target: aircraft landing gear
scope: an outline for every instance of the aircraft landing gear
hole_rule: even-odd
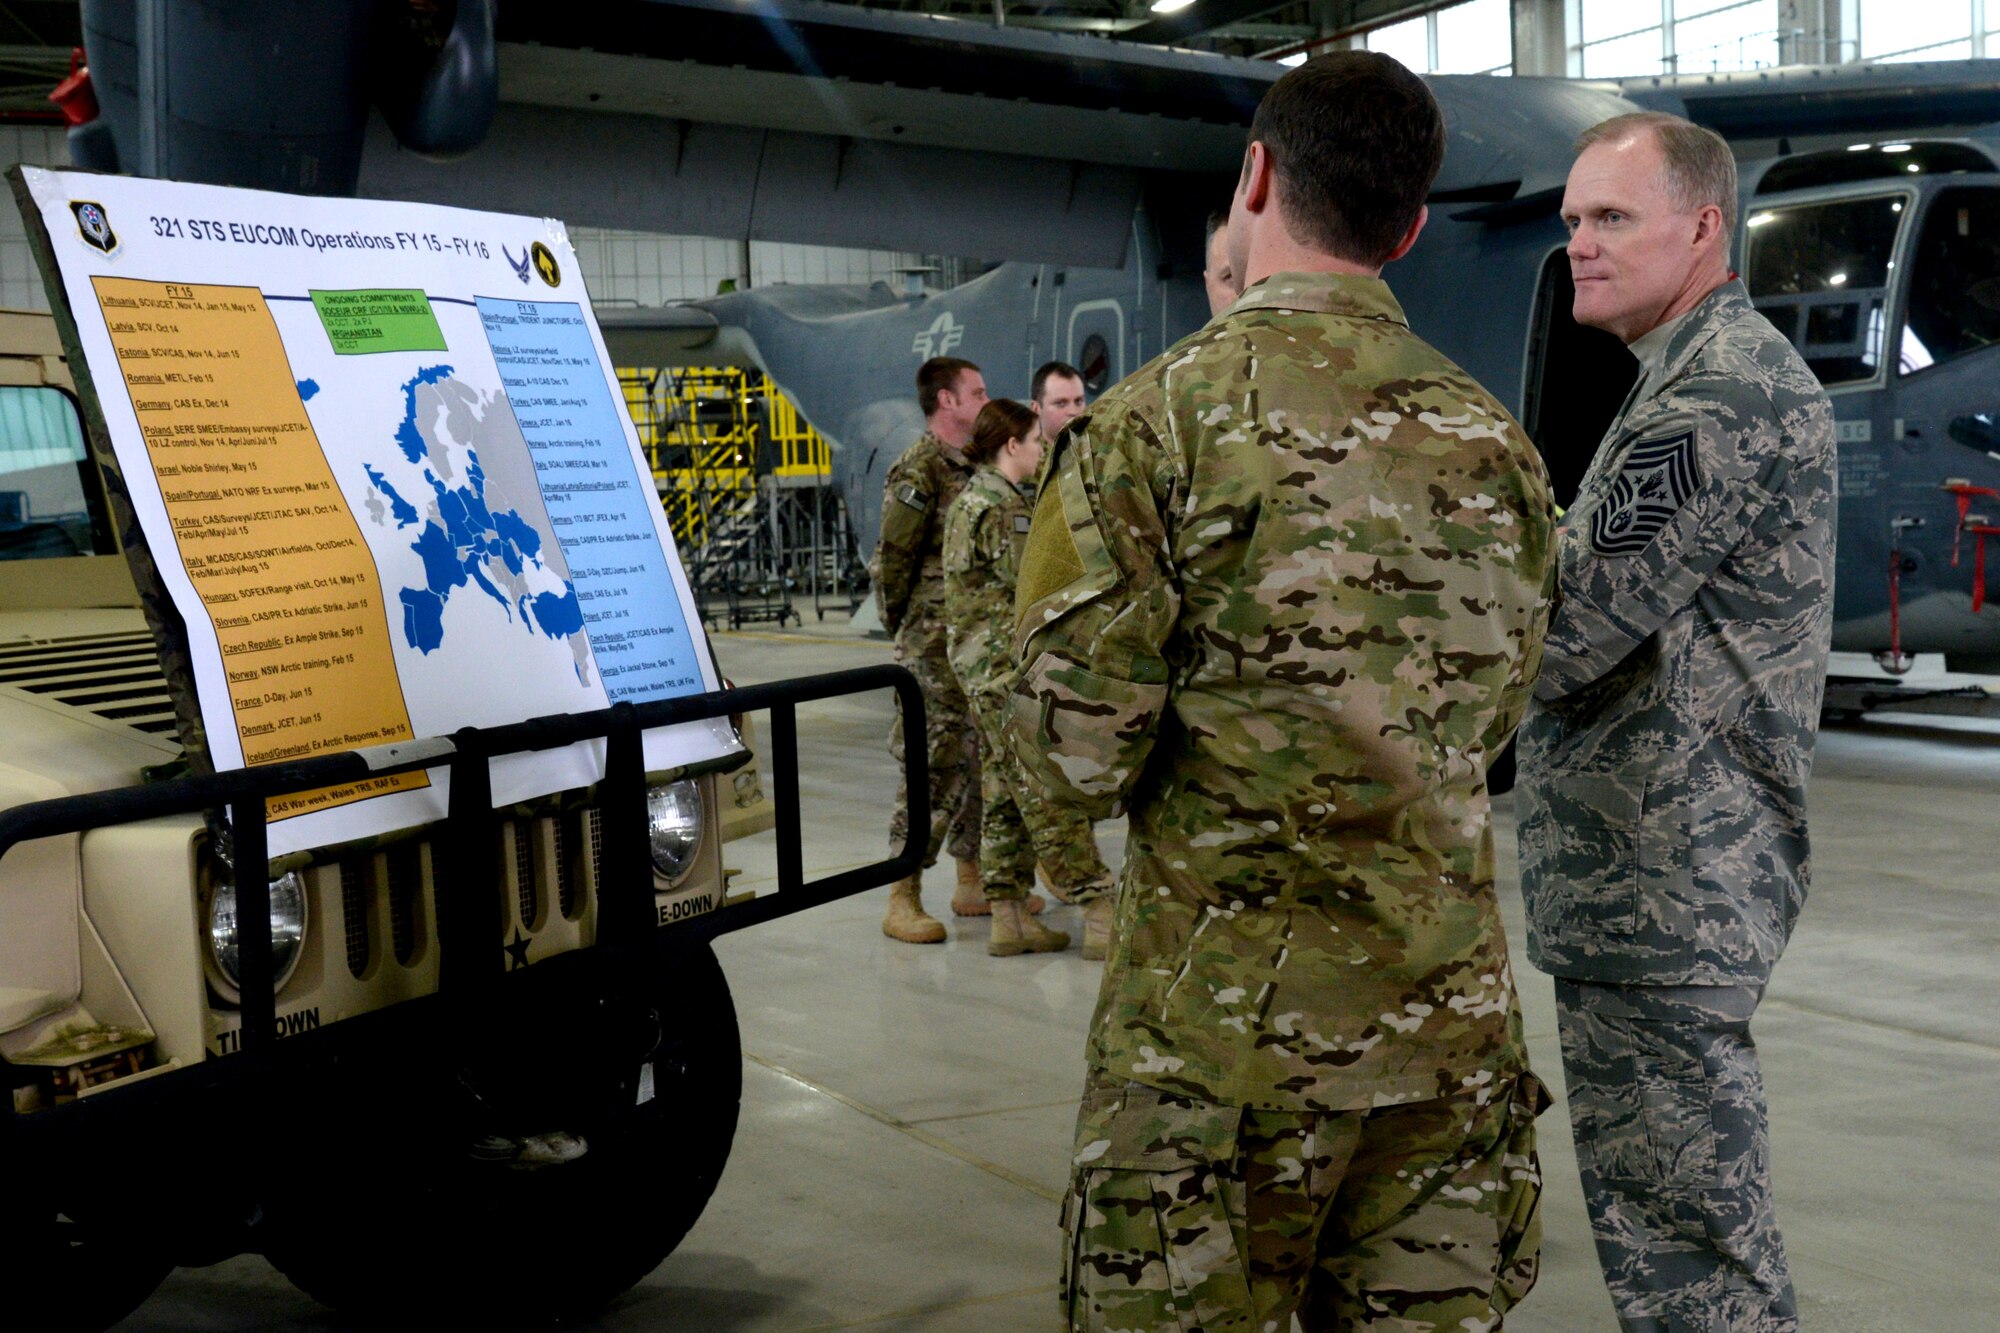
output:
[[[1874,654],[1874,660],[1881,669],[1893,675],[1905,675],[1912,669],[1915,661],[1914,655],[1906,653],[1884,650]]]

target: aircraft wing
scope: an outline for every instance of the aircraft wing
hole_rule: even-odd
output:
[[[1645,107],[1680,114],[1733,140],[1852,133],[1890,134],[1927,128],[1985,126],[2000,120],[2000,60],[1965,60],[1890,64],[1784,67],[1779,69],[1622,79],[1602,85]]]
[[[386,126],[373,126],[358,186],[364,195],[447,200],[499,211],[551,213],[585,225],[1114,267],[1122,264],[1136,206],[1147,190],[1188,197],[1193,217],[1225,201],[1257,100],[1283,70],[1266,62],[797,0],[612,0],[591,5],[502,5],[497,24],[500,104],[487,142],[457,161],[438,163],[398,149]]]

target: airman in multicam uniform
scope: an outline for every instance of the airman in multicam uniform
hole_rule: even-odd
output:
[[[985,915],[989,910],[979,881],[980,751],[977,728],[947,656],[942,558],[943,516],[975,471],[961,451],[988,396],[980,369],[969,361],[941,356],[926,361],[917,373],[918,402],[925,415],[926,433],[897,459],[887,473],[880,535],[871,573],[883,625],[894,638],[896,661],[915,674],[926,703],[931,825],[923,865],[928,869],[947,845],[959,865],[953,907],[961,915]],[[882,931],[892,938],[915,943],[943,942],[944,926],[922,909],[920,873],[893,884]],[[889,832],[892,847],[902,847],[909,831],[907,793],[900,780]],[[904,732],[900,712],[892,726],[889,751],[901,767]],[[1040,910],[1040,899],[1030,899],[1030,910]]]
[[[1069,936],[1023,919],[1019,909],[1033,887],[1038,861],[1064,901],[1086,906],[1085,956],[1101,958],[1108,935],[1110,874],[1097,851],[1090,822],[1074,809],[1050,804],[1020,768],[1006,744],[1003,727],[1006,694],[1012,680],[1013,607],[1020,551],[1030,524],[1028,489],[1043,452],[1037,416],[1020,403],[996,399],[981,411],[968,452],[979,468],[946,515],[944,553],[949,658],[969,701],[983,740],[980,868],[984,890],[994,909],[989,952],[1001,956],[1066,948]]]
[[[1533,1122],[1547,1095],[1529,1070],[1497,898],[1486,764],[1512,733],[1535,673],[1553,578],[1552,502],[1537,452],[1497,400],[1411,332],[1378,269],[1413,245],[1443,149],[1443,123],[1423,82],[1382,54],[1343,51],[1313,60],[1272,86],[1258,112],[1228,231],[1246,291],[1224,314],[1110,391],[1070,429],[1035,511],[1018,592],[1021,671],[1009,707],[1014,753],[1055,795],[1097,815],[1124,805],[1131,827],[1075,1142],[1062,1294],[1071,1329],[1120,1330],[1307,1330],[1493,1330],[1537,1275],[1539,1184]],[[1372,191],[1350,179],[1356,160],[1370,163]]]
[[[1520,743],[1519,831],[1531,961],[1553,975],[1578,1164],[1600,1259],[1623,1328],[1644,1333],[1792,1333],[1799,1321],[1771,1199],[1764,1095],[1748,1025],[1806,894],[1809,865],[1806,789],[1829,649],[1834,558],[1834,432],[1828,399],[1793,347],[1754,309],[1726,266],[1737,200],[1732,157],[1720,138],[1669,116],[1614,119],[1583,136],[1565,200],[1578,321],[1618,333],[1640,360],[1641,376],[1589,470],[1559,538],[1560,602]]]

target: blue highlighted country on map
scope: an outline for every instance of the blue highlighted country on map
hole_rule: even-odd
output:
[[[456,378],[450,365],[425,366],[401,386],[403,412],[382,467],[363,463],[371,488],[367,512],[375,525],[420,529],[410,548],[420,558],[424,581],[399,590],[406,643],[427,655],[446,646],[446,607],[459,590],[477,588],[511,624],[569,646],[579,683],[592,684],[593,661],[580,604],[541,494],[527,446],[504,393],[481,391]]]

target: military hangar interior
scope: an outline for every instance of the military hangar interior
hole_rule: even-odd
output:
[[[1805,1327],[1830,1333],[1913,1333],[1990,1327],[2000,1296],[1992,1243],[2000,1160],[1983,1148],[2000,1094],[2000,907],[1977,801],[2000,792],[2000,609],[1984,608],[1986,501],[2000,493],[1991,390],[2000,328],[2000,0],[846,0],[630,0],[571,7],[442,0],[267,4],[7,0],[0,9],[0,166],[75,167],[288,192],[423,202],[562,220],[721,673],[742,688],[891,662],[869,584],[887,467],[921,429],[911,377],[934,354],[979,361],[992,395],[1026,399],[1036,364],[1072,362],[1092,398],[1201,324],[1201,220],[1227,203],[1251,110],[1282,69],[1328,49],[1380,50],[1431,77],[1452,137],[1423,242],[1385,274],[1416,328],[1492,388],[1534,435],[1566,502],[1634,371],[1616,343],[1573,322],[1558,202],[1577,130],[1634,108],[1680,112],[1729,138],[1745,190],[1740,262],[1754,297],[1831,390],[1840,429],[1841,549],[1833,676],[1811,780],[1813,892],[1758,1020],[1778,1203]],[[991,958],[987,918],[952,916],[949,854],[923,881],[949,939],[927,948],[884,937],[882,886],[714,940],[727,987],[664,1017],[741,1061],[741,1115],[700,1121],[673,1161],[723,1172],[684,1240],[632,1287],[563,1327],[664,1330],[1054,1330],[1060,1219],[1100,965],[1068,950]],[[797,707],[795,773],[776,765],[772,714],[748,715],[761,767],[714,779],[716,899],[733,905],[882,861],[899,772],[887,749],[893,699],[880,689]],[[1558,1098],[1539,1123],[1545,1236],[1539,1285],[1505,1322],[1524,1333],[1613,1329],[1568,1133],[1552,981],[1526,964],[1513,793],[1494,797],[1498,885],[1534,1067]],[[357,1328],[297,1288],[263,1255],[254,1216],[227,1249],[186,1254],[119,1329]],[[130,603],[0,578],[0,700],[27,697],[22,653],[139,624]],[[0,208],[0,308],[50,311],[33,228]],[[578,1260],[571,1237],[524,1226],[506,1245],[509,1293],[552,1289]],[[46,323],[2,315],[0,384],[60,385]],[[175,717],[155,676],[90,724],[172,738]],[[32,555],[45,500],[0,478],[0,556]],[[683,1188],[676,1173],[633,1178],[604,1207],[632,1219]],[[428,1195],[388,1189],[343,1216],[427,1224]],[[36,446],[9,411],[0,469],[19,473]],[[39,1282],[38,1251],[9,1247],[6,1287]],[[1076,936],[1083,909],[1051,901],[1043,919]],[[1127,839],[1116,819],[1096,829],[1114,871]],[[157,1164],[124,1158],[116,1176],[137,1188]],[[102,542],[79,508],[68,540]],[[0,966],[35,951],[0,938]],[[340,935],[330,904],[307,929]],[[279,1140],[302,1163],[323,1144]]]

